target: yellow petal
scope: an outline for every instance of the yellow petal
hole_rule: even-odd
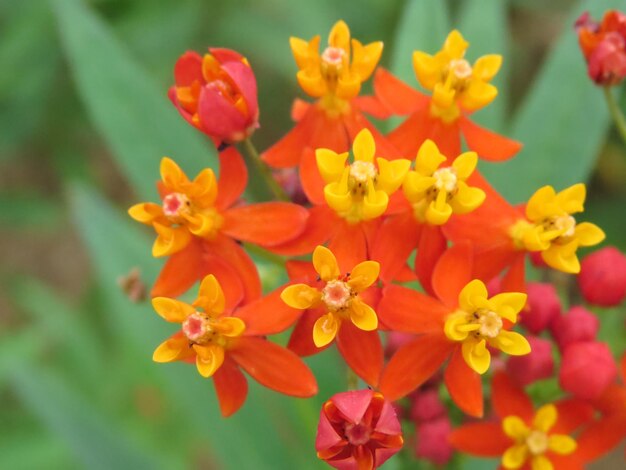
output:
[[[319,348],[324,346],[333,341],[340,327],[340,321],[335,316],[335,315],[329,312],[321,317],[315,322],[313,330],[313,338],[315,345]]]
[[[554,452],[561,455],[567,455],[572,453],[577,449],[577,444],[575,440],[569,436],[565,435],[557,435],[559,434],[549,436],[549,449]]]
[[[374,139],[371,133],[367,128],[363,128],[357,135],[354,140],[352,147],[355,160],[369,162],[373,162],[374,157],[375,155],[376,147]]]
[[[489,340],[490,345],[499,349],[503,352],[511,355],[518,356],[529,354],[531,351],[530,345],[524,336],[516,332],[501,330],[498,336]]]
[[[455,159],[451,166],[454,168],[457,178],[463,181],[467,179],[471,175],[475,169],[478,161],[478,156],[476,152],[464,152]]]
[[[242,319],[235,317],[221,317],[214,323],[213,328],[223,336],[231,338],[236,338],[241,336],[245,331],[246,327],[244,322]],[[262,311],[257,313],[262,314]]]
[[[202,208],[211,207],[214,203],[217,197],[217,184],[215,174],[212,169],[203,169],[196,177],[189,188],[188,195],[194,202],[197,207]]]
[[[442,225],[446,223],[449,219],[452,214],[452,207],[448,204],[444,202],[443,204],[437,204],[437,201],[432,201],[428,206],[426,210],[425,216],[428,223],[434,225]],[[442,191],[438,194],[444,197],[443,198],[445,201],[446,193]]]
[[[396,191],[403,183],[409,171],[411,163],[408,159],[398,159],[390,161],[382,158],[377,158],[376,160],[379,171],[379,175],[376,187],[390,195]]]
[[[324,194],[325,200],[329,207],[335,210],[336,212],[341,213],[349,211],[353,204],[353,199],[349,189],[348,191],[347,179],[349,172],[349,168],[346,167],[344,174],[339,182],[328,184],[324,187]]]
[[[359,75],[361,82],[367,80],[373,72],[380,59],[383,49],[383,42],[379,41],[368,44],[364,46],[358,41],[356,39],[352,39],[351,43],[352,43],[353,56],[351,70]]]
[[[485,193],[482,189],[474,187],[470,187],[464,182],[461,181],[457,183],[458,189],[457,193],[453,195],[452,199],[449,201],[454,214],[465,214],[474,210],[482,205],[486,197]]]
[[[160,344],[154,352],[153,357],[153,362],[164,363],[171,362],[183,359],[190,355],[189,341],[184,337],[175,337],[167,340]]]
[[[479,308],[481,303],[488,297],[488,292],[484,283],[480,279],[475,279],[470,282],[463,288],[459,294],[459,305],[461,309],[468,313],[472,313]]]
[[[580,263],[577,257],[576,253],[578,246],[577,240],[573,240],[565,245],[551,244],[549,248],[541,252],[542,258],[550,267],[566,273],[575,274],[580,273]]]
[[[569,214],[580,212],[584,211],[584,204],[586,197],[586,188],[584,183],[578,183],[567,188],[559,192],[556,196],[556,202],[561,209]]]
[[[436,179],[431,176],[423,176],[415,171],[409,171],[403,184],[403,191],[406,197],[412,204],[416,204],[425,198],[425,192],[436,183]]]
[[[340,20],[335,23],[330,32],[328,40],[329,45],[333,47],[337,47],[343,49],[348,52],[350,51],[350,31],[348,25],[342,20]]]
[[[471,338],[469,338],[462,343],[462,354],[465,361],[469,367],[479,374],[484,374],[489,369],[490,363],[490,354],[486,346],[485,340],[476,341]]]
[[[482,108],[492,102],[496,98],[498,91],[496,87],[490,84],[477,80],[470,80],[468,87],[461,93],[460,98],[461,106],[468,110],[477,110]]]
[[[299,84],[305,93],[312,97],[318,98],[328,94],[328,88],[326,82],[319,72],[315,73],[311,73],[308,71],[302,71],[302,70],[297,73],[296,77]]]
[[[163,157],[160,166],[160,172],[162,180],[166,187],[173,190],[178,191],[184,186],[189,184],[189,181],[187,177],[180,167],[171,159],[167,157]]]
[[[193,306],[200,306],[207,314],[214,315],[220,314],[224,311],[225,305],[225,297],[220,284],[214,275],[208,275],[203,278],[200,286],[198,296]]]
[[[378,321],[376,313],[373,308],[372,308],[358,298],[354,298],[349,309],[351,322],[359,329],[365,331],[372,331],[377,329],[378,325]]]
[[[361,83],[360,76],[355,73],[347,73],[341,75],[337,81],[337,84],[335,89],[335,93],[337,97],[342,99],[347,100],[351,99],[355,97],[359,94],[361,87]]]
[[[526,438],[530,431],[528,427],[520,417],[516,416],[508,416],[503,419],[502,424],[502,428],[505,434],[509,437],[515,440],[521,440]]]
[[[444,332],[447,338],[453,341],[461,342],[468,338],[468,336],[471,331],[475,331],[479,328],[479,324],[469,324],[467,320],[467,314],[464,312],[456,312],[447,316],[444,326]]]
[[[559,215],[558,207],[553,203],[556,195],[554,188],[548,185],[537,190],[528,201],[526,208],[526,216],[532,221],[537,222],[547,217],[555,215]]]
[[[281,294],[281,299],[290,307],[303,310],[315,306],[321,299],[321,294],[317,289],[305,284],[297,284],[286,287]]]
[[[547,404],[538,409],[533,419],[533,428],[537,429],[545,433],[547,433],[555,424],[557,420],[558,415],[557,410],[555,406],[551,404]]]
[[[515,445],[507,449],[503,455],[502,460],[502,466],[507,469],[516,470],[522,467],[526,461],[528,457],[528,451],[526,446],[522,444],[518,444],[520,445]]]
[[[531,251],[542,251],[548,249],[550,246],[550,241],[558,236],[559,232],[552,231],[552,234],[546,232],[542,226],[538,226],[530,225],[522,232],[521,239],[526,250]]]
[[[522,309],[526,305],[527,297],[526,293],[509,292],[504,293],[491,297],[489,300],[493,306],[493,310],[498,313],[501,317],[505,318],[513,323],[517,323],[517,315]]]
[[[447,158],[441,154],[436,144],[432,140],[428,139],[420,146],[416,159],[415,170],[422,175],[427,176],[431,176]]]
[[[331,183],[340,179],[346,167],[345,163],[350,153],[347,152],[338,154],[330,149],[316,149],[316,160],[318,169],[322,177],[326,183]]]
[[[422,87],[428,90],[432,90],[438,81],[442,71],[441,68],[433,56],[420,51],[415,51],[413,54],[413,66],[416,76]]]
[[[340,271],[334,254],[327,248],[321,245],[316,247],[313,253],[312,260],[315,271],[319,274],[321,279],[326,282],[337,279],[340,275]]]
[[[579,246],[591,246],[601,243],[605,238],[605,233],[599,227],[592,223],[587,222],[583,222],[576,225],[575,230],[575,237],[578,241]]]
[[[455,99],[456,93],[455,89],[450,87],[443,83],[436,83],[433,89],[432,100],[435,105],[443,109],[451,108],[455,103]]]
[[[387,208],[389,200],[388,194],[381,190],[375,190],[372,180],[368,180],[367,185],[368,189],[365,197],[362,202],[363,206],[363,218],[366,220],[374,219],[381,216]]]
[[[178,323],[182,323],[187,317],[195,312],[195,308],[188,304],[177,300],[165,297],[156,297],[152,299],[152,306],[158,314],[168,322]]]
[[[375,261],[365,261],[356,265],[351,271],[347,283],[351,288],[354,291],[358,293],[364,290],[373,284],[378,278],[380,270],[380,264]]]
[[[309,42],[299,38],[293,37],[290,38],[290,45],[294,58],[299,69],[304,69],[309,66],[312,58],[311,50],[318,50],[319,48],[320,37],[316,36]]]
[[[224,358],[224,349],[220,346],[211,344],[209,345],[192,345],[197,355],[196,358],[196,364],[198,372],[204,377],[207,378],[211,377],[219,368],[223,364]]]
[[[158,218],[164,217],[162,208],[160,205],[152,203],[141,203],[134,205],[128,209],[128,214],[135,220],[139,222],[144,224],[151,225],[154,221],[160,219]]]
[[[531,470],[553,470],[553,465],[551,461],[544,455],[538,455],[532,457],[531,464]]]
[[[449,33],[444,43],[443,47],[443,51],[448,55],[450,59],[459,59],[463,57],[465,52],[469,45],[469,43],[464,39],[462,35],[459,31],[455,29]]]
[[[156,223],[154,223],[154,227],[158,235],[152,247],[152,253],[154,257],[159,257],[171,255],[181,250],[187,246],[191,239],[191,235],[187,228],[183,226],[179,227],[170,227]]]
[[[489,54],[481,57],[474,63],[473,68],[473,75],[483,81],[490,81],[498,72],[501,66],[502,62],[502,56],[497,54]]]
[[[205,238],[209,238],[215,234],[217,228],[216,225],[217,219],[212,214],[198,213],[184,216],[188,231],[199,237]]]

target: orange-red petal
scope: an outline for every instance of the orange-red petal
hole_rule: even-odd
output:
[[[322,205],[326,204],[324,194],[324,188],[326,184],[319,171],[317,164],[315,149],[308,147],[303,149],[301,162],[299,168],[299,174],[302,188],[309,201],[314,205]]]
[[[288,344],[287,348],[300,356],[304,357],[314,355],[329,347],[333,343],[330,343],[320,348],[316,346],[313,340],[313,331],[315,322],[327,311],[319,309],[310,309],[305,311],[297,322],[291,335]]]
[[[336,229],[329,241],[328,248],[332,251],[336,258],[342,272],[347,272],[359,263],[368,259],[368,252],[365,234],[360,224],[349,225],[345,220],[341,219],[337,223]]]
[[[534,411],[532,402],[522,389],[515,384],[505,372],[499,372],[494,375],[492,383],[492,404],[497,415],[502,418],[513,415],[518,416],[528,423],[533,418]]]
[[[486,457],[498,457],[502,455],[506,449],[512,445],[513,441],[503,433],[501,422],[478,422],[466,424],[452,431],[449,440],[453,447],[462,452],[477,456]]]
[[[555,403],[558,413],[558,419],[551,431],[557,434],[571,434],[581,426],[592,421],[594,414],[594,408],[588,402],[575,398],[567,398]]]
[[[383,296],[378,306],[377,312],[380,320],[387,328],[395,331],[411,333],[426,333],[442,331],[445,317],[451,311],[437,300],[414,290],[395,285],[388,285],[383,290]]]
[[[302,311],[288,306],[279,296],[285,287],[283,286],[263,297],[239,308],[233,315],[243,320],[246,326],[244,336],[260,336],[274,334],[281,332],[290,327],[301,315]]]
[[[227,354],[223,363],[213,376],[213,381],[222,415],[228,417],[237,411],[243,404],[247,396],[248,388],[247,380],[235,362]]]
[[[478,153],[478,156],[482,159],[490,161],[503,161],[512,157],[521,150],[522,146],[520,142],[507,138],[499,134],[484,128],[478,125],[465,116],[460,118],[460,128],[469,149]]]
[[[586,463],[596,459],[607,453],[620,443],[626,435],[626,412],[622,412],[621,414],[611,415],[597,421],[584,429],[584,431],[576,438],[578,446],[576,452],[576,456],[578,460]]]
[[[373,85],[375,92],[377,98],[390,110],[392,114],[401,115],[409,114],[427,106],[430,100],[427,96],[412,88],[401,80],[382,67],[378,67],[373,80]]]
[[[415,272],[421,284],[425,291],[432,295],[436,293],[433,286],[433,274],[435,267],[447,248],[447,242],[439,226],[423,225],[420,233],[415,262]]]
[[[462,411],[471,416],[476,417],[483,417],[483,402],[482,383],[481,376],[468,366],[463,357],[460,347],[457,347],[453,353],[444,374],[444,381],[449,392],[453,400]]]
[[[338,349],[348,365],[356,374],[372,387],[376,387],[383,367],[383,348],[377,331],[364,331],[359,329],[348,321],[343,321],[336,340]]]
[[[472,279],[472,260],[473,256],[471,244],[467,243],[458,243],[445,251],[439,260],[433,272],[433,288],[439,298],[449,307],[453,308],[458,306],[458,298],[461,291]]]
[[[416,222],[411,212],[407,212],[386,218],[380,226],[372,245],[371,254],[371,259],[378,261],[381,267],[380,278],[383,282],[390,282],[396,278],[406,264],[408,257],[418,244],[421,226]]]
[[[309,217],[302,233],[294,239],[279,245],[275,245],[269,248],[273,253],[290,256],[298,256],[312,253],[316,246],[322,245],[332,236],[337,226],[341,221],[334,211],[327,206],[315,206],[309,209]]]
[[[219,153],[220,167],[218,186],[218,192],[215,206],[221,211],[233,205],[241,196],[246,187],[248,179],[247,169],[243,158],[234,146],[230,146]]]

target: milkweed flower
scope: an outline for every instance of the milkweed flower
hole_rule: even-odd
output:
[[[336,469],[347,469],[372,470],[378,468],[403,447],[403,440],[401,426],[391,403],[382,394],[369,390],[357,390],[337,394],[325,402],[321,410],[315,445],[318,457]]]
[[[626,256],[619,250],[615,247],[611,246],[599,250],[586,256],[582,261],[580,274],[578,277],[578,285],[585,300],[591,304],[606,307],[616,306],[622,303],[626,297]]]
[[[624,432],[618,427],[623,425],[623,421],[612,419],[593,420],[593,408],[584,402],[574,399],[565,399],[555,403],[546,404],[535,411],[532,402],[524,392],[514,384],[506,374],[499,373],[494,376],[492,387],[492,399],[497,420],[490,422],[478,422],[466,424],[453,431],[450,440],[453,446],[461,452],[483,457],[501,457],[501,468],[512,470],[530,467],[537,470],[560,470],[583,469],[589,463],[612,449],[619,441]],[[577,437],[573,438],[571,434],[578,431]],[[614,434],[620,436],[616,440]]]
[[[240,368],[264,386],[285,394],[300,397],[310,397],[317,393],[317,386],[314,376],[305,364],[292,352],[266,340],[264,336],[275,329],[268,317],[280,322],[285,314],[285,309],[265,309],[263,299],[234,310],[229,310],[223,291],[215,276],[209,275],[202,280],[196,300],[191,304],[165,297],[156,297],[151,301],[157,313],[167,321],[181,325],[180,331],[159,345],[153,355],[154,362],[194,361],[199,374],[206,378],[213,377],[214,383],[222,414],[228,416],[237,411],[245,400],[247,393],[247,381]]]
[[[220,153],[221,172],[219,181],[211,168],[202,171],[191,181],[174,161],[166,157],[162,159],[160,167],[161,177],[160,188],[162,203],[139,203],[129,209],[130,216],[141,223],[152,226],[157,234],[152,251],[155,257],[169,257],[152,291],[152,295],[176,296],[181,294],[197,281],[210,272],[215,274],[229,294],[229,301],[249,301],[259,297],[261,293],[260,281],[254,263],[237,241],[243,241],[257,244],[269,249],[273,246],[289,240],[300,234],[304,228],[308,217],[307,210],[294,204],[275,202],[246,205],[236,204],[247,183],[247,170],[241,157],[235,149],[230,148]]]
[[[530,353],[530,345],[523,336],[507,329],[516,322],[518,314],[526,302],[526,294],[507,291],[490,298],[483,281],[471,279],[472,267],[472,255],[469,245],[459,244],[446,251],[433,271],[433,288],[439,300],[397,285],[389,285],[383,289],[383,296],[378,306],[380,320],[390,329],[419,335],[411,342],[401,347],[391,359],[381,375],[380,391],[391,400],[396,400],[406,395],[426,381],[450,358],[444,374],[444,381],[452,398],[463,411],[474,416],[481,416],[483,412],[481,375],[489,369],[491,357],[488,347],[498,349],[510,355],[524,355]]]
[[[592,20],[588,12],[583,13],[576,22],[575,27],[578,34],[579,43],[588,67],[588,75],[597,85],[617,85],[626,77],[626,15],[616,10],[608,10],[600,23]]]
[[[497,88],[490,83],[502,64],[502,56],[494,54],[482,56],[472,65],[465,58],[465,52],[469,45],[458,30],[453,30],[447,37],[441,50],[433,55],[420,51],[413,52],[413,65],[416,76],[422,87],[432,93],[429,97],[413,89],[384,69],[379,68],[374,79],[375,94],[380,104],[390,114],[409,115],[405,122],[388,135],[389,140],[403,154],[414,154],[426,139],[434,140],[446,155],[455,156],[461,154],[461,133],[470,149],[477,152],[483,159],[499,161],[510,158],[520,150],[521,144],[476,125],[465,115],[487,106],[497,95]]]
[[[229,143],[240,141],[250,136],[258,126],[259,111],[257,99],[257,86],[254,74],[246,58],[232,50],[220,48],[209,48],[209,53],[202,56],[194,51],[188,51],[179,58],[174,68],[175,85],[169,89],[169,97],[185,120],[215,140],[218,147],[222,142]]]
[[[296,283],[285,288],[281,294],[281,298],[289,307],[306,311],[295,329],[288,347],[305,356],[310,350],[307,346],[311,339],[317,349],[326,347],[336,339],[339,350],[350,367],[369,384],[376,386],[383,363],[382,346],[377,332],[378,326],[378,318],[374,309],[366,300],[364,292],[377,281],[379,270],[379,263],[372,261],[364,261],[356,265],[347,273],[342,272],[334,255],[327,247],[319,246],[314,250],[312,262],[315,274],[307,273],[307,266],[299,265],[300,277],[307,283]],[[302,338],[303,334],[309,337]]]

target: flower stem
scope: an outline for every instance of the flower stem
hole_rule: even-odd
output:
[[[625,144],[626,144],[626,119],[624,115],[620,109],[618,104],[613,94],[610,86],[604,86],[603,89],[606,101],[615,126]]]
[[[262,161],[258,152],[250,139],[244,139],[242,142],[249,165],[250,165],[250,160],[254,165],[270,190],[276,199],[282,201],[290,201],[290,199],[283,189],[274,178],[270,169],[265,162]]]
[[[359,378],[356,374],[352,369],[348,367],[347,372],[347,389],[351,391],[354,390],[358,389]]]

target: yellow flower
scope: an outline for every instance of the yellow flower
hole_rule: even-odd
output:
[[[457,119],[460,114],[459,106],[465,110],[474,111],[482,108],[494,100],[497,95],[497,88],[489,83],[497,73],[501,65],[502,57],[494,54],[482,56],[472,66],[464,57],[468,44],[459,31],[453,30],[445,40],[442,50],[433,55],[416,50],[413,55],[413,65],[418,80],[425,89],[432,91],[431,114],[440,118],[446,122],[451,122]]]
[[[476,152],[467,152],[462,154],[455,159],[451,166],[440,168],[441,164],[446,161],[446,157],[440,153],[436,144],[430,140],[426,140],[419,149],[415,164],[415,170],[409,172],[403,185],[404,194],[412,205],[416,219],[434,225],[441,225],[446,223],[452,214],[464,214],[472,211],[481,205],[485,199],[485,193],[481,189],[467,186],[466,180],[475,169],[478,158]]]
[[[353,143],[354,162],[346,166],[346,162],[349,156],[349,152],[339,154],[329,149],[317,149],[316,154],[317,165],[323,179],[327,183],[324,189],[324,194],[327,204],[350,223],[374,219],[382,215],[387,208],[390,195],[401,186],[410,167],[410,161],[405,159],[399,159],[391,161],[381,158],[376,158],[376,165],[374,161],[376,148],[374,138],[368,129],[362,129],[356,137]]]
[[[346,23],[342,21],[338,21],[331,30],[328,41],[328,45],[320,55],[319,50],[320,36],[316,36],[308,42],[302,39],[290,37],[290,45],[299,70],[297,74],[297,80],[304,91],[309,95],[316,98],[327,97],[327,102],[331,107],[339,105],[332,100],[338,98],[340,102],[354,98],[359,94],[362,83],[368,79],[374,70],[380,58],[384,44],[379,41],[364,46],[356,39],[350,39],[350,31]]]
[[[572,215],[583,211],[586,194],[585,184],[579,183],[556,193],[553,187],[545,186],[540,189],[530,198],[526,207],[526,215],[529,222],[521,221],[512,227],[511,234],[518,247],[530,251],[541,251],[542,258],[551,267],[567,273],[578,273],[580,269],[580,264],[576,253],[579,246],[592,246],[601,242],[605,237],[604,232],[594,224],[586,222],[578,223]]]
[[[576,441],[568,435],[550,434],[550,430],[556,423],[558,416],[557,408],[551,403],[540,408],[535,415],[531,427],[527,426],[519,416],[507,416],[502,423],[504,433],[515,441],[514,445],[506,450],[502,458],[502,466],[507,469],[514,470],[522,468],[529,459],[532,470],[553,470],[553,465],[545,453],[552,452],[561,455],[567,455],[573,453],[577,446]]]
[[[446,319],[444,330],[448,339],[462,343],[462,352],[465,362],[475,371],[480,374],[484,374],[490,366],[490,355],[487,345],[512,355],[524,355],[530,353],[530,346],[527,340],[520,334],[505,329],[504,321],[516,323],[518,314],[524,306],[527,298],[526,294],[520,293],[502,293],[490,298],[483,282],[479,280],[473,280],[462,289],[459,295],[459,308]]]
[[[375,311],[360,298],[359,294],[370,286],[377,280],[380,268],[379,263],[372,261],[366,261],[358,264],[346,275],[341,274],[335,257],[330,250],[322,246],[317,246],[313,253],[313,265],[320,278],[324,282],[324,286],[321,290],[306,284],[297,284],[289,286],[282,291],[281,297],[284,302],[292,308],[305,309],[320,307],[324,306],[328,312],[316,321],[313,331],[313,339],[316,347],[322,347],[332,342],[339,330],[343,321],[351,321],[359,330],[370,331],[376,330],[378,326],[378,319]]]

